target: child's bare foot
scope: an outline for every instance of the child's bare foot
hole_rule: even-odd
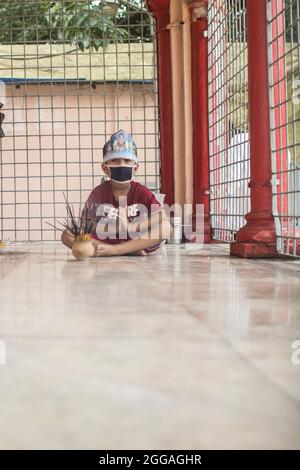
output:
[[[146,250],[138,250],[138,251],[130,253],[131,256],[146,256],[149,254],[144,251]]]

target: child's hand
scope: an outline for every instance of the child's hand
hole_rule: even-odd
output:
[[[94,256],[97,257],[110,256],[114,256],[118,253],[116,253],[116,249],[114,245],[106,244],[102,243],[104,244],[98,244],[95,248]]]
[[[72,246],[75,240],[75,238],[72,233],[68,230],[64,230],[64,231],[61,236],[61,240],[63,244],[70,248],[72,248]]]

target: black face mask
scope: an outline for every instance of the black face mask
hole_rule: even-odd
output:
[[[134,167],[130,166],[121,166],[117,167],[111,166],[107,166],[110,170],[111,175],[111,179],[116,181],[119,182],[124,182],[131,181],[133,177],[133,171]]]

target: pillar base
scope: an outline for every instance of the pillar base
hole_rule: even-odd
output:
[[[262,211],[260,212],[251,212],[246,214],[245,218],[247,222],[245,226],[240,229],[237,234],[236,242],[231,243],[230,250],[230,255],[246,258],[273,258],[277,257],[276,232],[274,218],[271,212],[267,211]]]
[[[212,230],[210,216],[209,214],[204,214],[203,226],[201,227],[203,236],[200,237],[205,244],[215,242],[212,238]],[[194,214],[192,218],[192,227],[194,232],[196,232],[196,215]],[[188,241],[192,242],[196,242],[197,241],[197,237],[195,237]]]
[[[210,243],[213,241],[212,238],[212,230],[210,216],[209,214],[205,214],[204,217],[204,243]]]
[[[251,259],[277,258],[277,253],[276,244],[251,243],[238,242],[234,242],[230,244],[230,255],[245,258]]]

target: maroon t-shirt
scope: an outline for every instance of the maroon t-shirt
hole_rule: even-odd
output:
[[[132,180],[130,184],[130,189],[125,199],[117,201],[114,196],[111,186],[110,181],[105,181],[96,187],[89,196],[82,212],[82,216],[88,216],[94,219],[97,224],[97,228],[93,234],[93,238],[100,240],[107,243],[116,244],[130,239],[129,234],[117,234],[112,238],[107,237],[105,238],[96,236],[100,233],[99,228],[111,223],[116,224],[119,217],[120,211],[125,211],[125,215],[129,223],[137,222],[147,215],[150,219],[150,214],[162,210],[162,207],[151,191],[143,185]]]

